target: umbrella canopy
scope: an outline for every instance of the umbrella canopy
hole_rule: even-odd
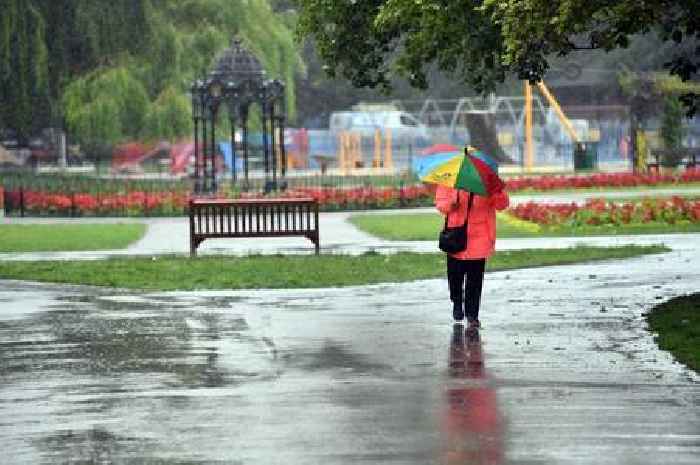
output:
[[[505,183],[497,176],[498,166],[493,159],[484,153],[472,147],[468,147],[463,154],[459,152],[436,154],[424,160],[418,172],[421,181],[445,186],[463,190],[486,196],[490,195],[503,189]]]
[[[459,147],[449,144],[435,144],[426,148],[421,151],[421,155],[427,156],[447,152],[456,152],[460,150]]]

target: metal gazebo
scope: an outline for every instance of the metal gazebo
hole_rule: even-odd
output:
[[[284,84],[278,80],[267,80],[265,72],[257,58],[244,47],[239,40],[234,38],[230,47],[219,56],[213,69],[206,78],[196,80],[191,88],[194,129],[195,164],[194,173],[196,194],[215,194],[218,188],[217,176],[221,166],[217,163],[218,145],[216,134],[217,121],[222,104],[226,106],[230,125],[231,171],[231,181],[234,186],[238,182],[237,159],[242,154],[243,176],[242,190],[250,190],[249,169],[251,145],[248,125],[251,108],[255,103],[259,106],[261,118],[261,142],[257,147],[262,152],[265,193],[285,187],[287,158],[284,146],[284,127],[285,123]],[[240,137],[236,137],[238,126]]]

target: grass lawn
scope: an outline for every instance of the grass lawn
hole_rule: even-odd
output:
[[[630,225],[617,227],[605,226],[596,226],[576,227],[564,226],[539,227],[533,223],[515,219],[503,213],[498,213],[497,218],[497,237],[502,238],[539,237],[555,237],[639,234],[700,232],[700,223],[680,225],[651,224]],[[444,218],[437,213],[420,213],[416,214],[360,214],[351,216],[349,221],[364,232],[383,239],[392,240],[437,240],[438,233],[444,224]]]
[[[114,258],[105,260],[85,261],[0,262],[0,278],[106,286],[135,289],[164,290],[290,288],[317,288],[404,281],[441,277],[445,274],[445,256],[440,253],[400,253],[392,255],[368,253],[359,256],[337,255],[301,256],[200,257],[194,259],[172,256],[137,258]],[[488,263],[489,271],[632,257],[646,254],[666,252],[668,248],[661,246],[625,246],[621,247],[580,247],[557,250],[538,249],[497,252]]]
[[[700,371],[700,292],[685,296],[677,297],[655,307],[647,316],[648,323],[651,330],[658,333],[657,342],[661,349],[670,351],[676,359],[685,364],[696,371]]]
[[[32,224],[22,225],[8,224],[0,225],[0,252],[29,252],[62,251],[106,250],[122,249],[144,236],[147,227],[143,224],[131,224]]]

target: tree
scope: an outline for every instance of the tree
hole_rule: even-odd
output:
[[[120,0],[116,1],[74,0],[0,0],[0,103],[4,109],[1,124],[9,126],[19,131],[22,136],[27,136],[36,129],[61,122],[62,114],[59,103],[63,89],[67,82],[100,66],[108,65],[117,56],[124,53],[139,53],[150,35],[151,27],[147,17],[151,7],[149,0]]]
[[[677,50],[666,63],[670,72],[686,81],[697,78],[700,61],[700,11],[695,0],[625,0],[613,2],[606,0],[358,0],[337,1],[318,0],[298,0],[300,11],[298,35],[312,37],[330,76],[340,73],[358,86],[388,86],[393,73],[404,75],[413,86],[423,87],[427,84],[426,69],[433,63],[481,92],[489,90],[510,75],[535,82],[545,78],[553,56],[564,56],[581,49],[601,49],[607,51],[627,47],[632,36],[655,30],[664,41],[678,44]],[[686,93],[682,98],[689,112],[696,112],[699,102],[697,93]]]
[[[291,29],[280,15],[273,14],[269,0],[0,0],[0,126],[13,128],[26,138],[38,129],[48,126],[65,126],[76,141],[94,146],[101,137],[106,144],[143,137],[156,138],[153,128],[164,128],[161,118],[178,109],[183,110],[191,81],[209,71],[217,54],[229,45],[231,37],[237,34],[263,63],[270,78],[281,78],[287,82],[287,106],[293,118],[295,109],[294,80],[305,70]],[[191,114],[190,109],[161,135],[168,138],[184,136],[189,130],[182,117]]]

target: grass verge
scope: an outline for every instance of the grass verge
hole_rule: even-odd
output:
[[[676,359],[696,371],[700,371],[700,293],[695,293],[690,295],[677,297],[672,299],[653,308],[647,316],[650,329],[658,334],[657,341],[661,349],[670,351]]]
[[[574,227],[565,225],[557,226],[539,226],[533,223],[516,219],[504,213],[498,213],[497,218],[497,238],[548,237],[578,237],[602,235],[623,235],[685,233],[700,232],[700,223],[680,224],[673,225],[653,223],[636,225],[612,226],[590,226]],[[377,237],[388,240],[404,240],[408,241],[429,240],[436,240],[444,221],[443,217],[436,213],[419,213],[415,214],[362,214],[350,216],[349,221],[361,230]]]
[[[0,225],[0,252],[30,252],[63,251],[110,250],[121,249],[138,240],[145,234],[146,225],[134,223],[127,224],[32,224],[22,225],[10,224]]]
[[[164,290],[241,289],[276,288],[317,288],[408,281],[440,277],[444,276],[445,258],[442,253],[401,253],[390,255],[367,253],[359,256],[335,255],[295,256],[205,257],[193,259],[171,256],[140,258],[115,258],[93,261],[66,261],[0,262],[0,278],[105,286],[135,289]],[[626,246],[622,247],[578,247],[566,249],[538,249],[497,252],[487,264],[490,271],[583,262],[587,261],[634,257],[640,255],[665,252],[668,248],[661,246]]]

